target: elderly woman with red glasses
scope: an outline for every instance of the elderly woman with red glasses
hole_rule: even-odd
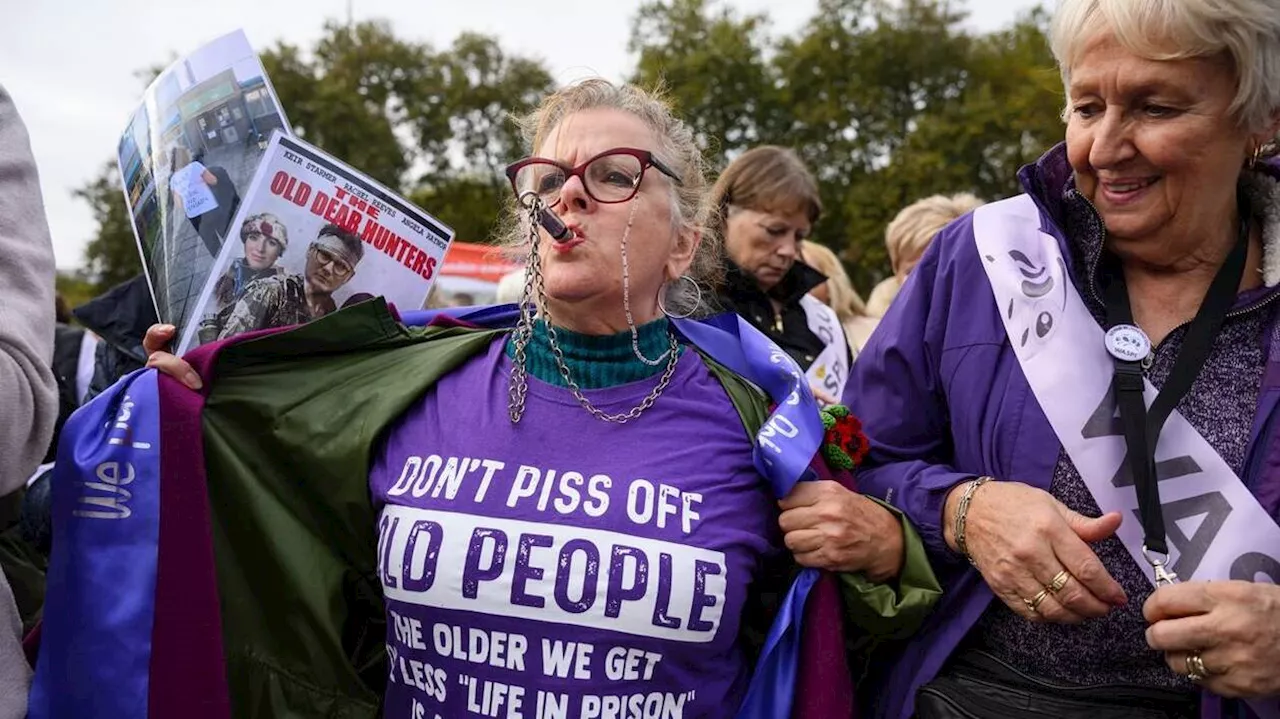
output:
[[[238,584],[258,587],[252,606],[253,625],[271,628],[271,636],[238,628],[235,605],[223,615],[223,632],[247,657],[227,670],[233,698],[268,696],[273,674],[287,674],[293,691],[332,686],[325,663],[346,657],[370,679],[366,697],[389,717],[467,716],[476,711],[586,717],[848,716],[853,701],[840,623],[850,617],[860,650],[919,621],[938,593],[919,540],[899,514],[846,488],[825,462],[851,462],[831,441],[800,369],[785,352],[733,314],[706,318],[701,287],[716,286],[723,271],[720,243],[708,227],[707,182],[692,132],[662,101],[634,87],[593,79],[556,92],[525,122],[534,155],[507,170],[515,195],[510,242],[529,258],[520,307],[457,310],[449,321],[417,328],[411,315],[399,323],[374,301],[291,331],[220,349],[241,359],[207,367],[203,416],[213,506],[236,506],[225,541],[229,546],[255,516],[275,524],[243,548],[273,567]],[[336,570],[299,573],[292,588],[275,568],[295,565],[286,536],[307,536],[307,552],[354,527],[378,528],[376,551]],[[339,578],[364,572],[376,580],[376,619],[387,623],[371,654],[354,653],[339,639],[361,637],[359,619],[343,612],[341,631],[323,632],[354,591]],[[795,572],[802,577],[781,616],[834,611],[835,624],[814,620],[803,650],[826,653],[811,674],[783,669],[799,653],[800,629],[765,637]],[[311,483],[324,481],[318,502],[341,510],[279,512]],[[270,512],[220,497],[229,485],[250,487],[244,498],[270,496]],[[158,351],[151,364],[178,378],[194,368]],[[286,604],[275,599],[329,587],[327,599]],[[222,575],[245,576],[257,563],[228,560]],[[153,330],[151,348],[167,338]]]

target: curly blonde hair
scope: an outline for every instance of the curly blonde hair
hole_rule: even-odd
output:
[[[903,260],[916,258],[922,255],[939,231],[953,221],[982,205],[984,201],[969,193],[960,193],[952,195],[934,195],[917,201],[903,208],[888,225],[885,231],[885,244],[894,273],[898,274]]]

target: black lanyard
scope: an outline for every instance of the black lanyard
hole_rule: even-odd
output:
[[[1144,384],[1142,362],[1113,357],[1115,365],[1114,386],[1128,453],[1128,460],[1139,502],[1139,512],[1144,531],[1144,549],[1167,556],[1168,552],[1154,457],[1158,436],[1169,415],[1189,390],[1207,359],[1213,343],[1237,295],[1247,260],[1249,231],[1248,207],[1242,197],[1239,207],[1240,219],[1238,240],[1214,278],[1195,317],[1191,322],[1168,377],[1148,411],[1143,396]],[[1106,306],[1108,326],[1133,325],[1133,317],[1123,272],[1113,257],[1106,273]]]

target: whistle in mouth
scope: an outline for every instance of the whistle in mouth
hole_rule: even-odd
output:
[[[537,221],[555,241],[563,243],[572,239],[575,235],[552,210],[534,192],[525,192],[520,198],[520,203],[536,217]]]
[[[548,208],[542,207],[538,214],[540,224],[555,241],[560,242],[566,242],[573,238],[574,234],[560,219],[555,213]]]

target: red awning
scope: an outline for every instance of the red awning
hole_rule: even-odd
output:
[[[455,240],[450,246],[446,253],[441,271],[442,275],[448,277],[465,277],[495,284],[504,276],[521,268],[521,264],[512,261],[504,249],[488,245],[460,242]]]

